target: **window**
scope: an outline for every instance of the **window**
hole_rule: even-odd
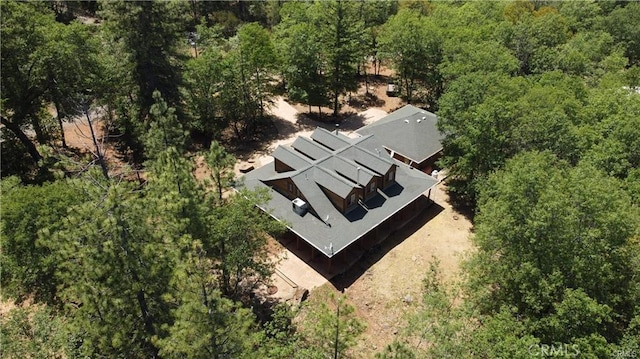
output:
[[[348,199],[347,205],[351,205],[355,203],[356,199],[356,194],[354,193],[352,193]]]
[[[288,182],[287,185],[288,187],[288,191],[291,193],[293,193],[294,189],[294,187],[292,183],[290,182]]]
[[[394,176],[395,172],[394,171],[390,171],[392,172],[389,172],[387,176],[388,182],[390,182],[394,180]]]
[[[375,192],[376,188],[376,183],[375,181],[371,183],[369,187],[369,192]]]

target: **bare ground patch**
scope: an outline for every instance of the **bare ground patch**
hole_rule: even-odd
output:
[[[406,323],[407,316],[416,312],[422,294],[422,281],[427,273],[433,257],[439,260],[442,277],[445,282],[451,282],[460,272],[460,263],[464,255],[473,249],[470,239],[472,224],[463,214],[457,212],[450,204],[443,184],[439,184],[432,195],[436,203],[401,230],[395,233],[384,242],[379,254],[374,253],[367,256],[346,273],[320,288],[323,292],[327,291],[344,292],[348,297],[351,304],[355,306],[358,315],[367,325],[367,329],[352,352],[363,358],[371,358],[389,344]],[[312,301],[316,292],[309,294]]]

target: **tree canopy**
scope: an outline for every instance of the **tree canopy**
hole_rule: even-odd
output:
[[[452,289],[439,282],[435,262],[426,278],[421,306],[394,342],[379,352],[379,358],[452,357],[531,357],[526,348],[559,347],[589,358],[640,351],[640,219],[640,5],[636,2],[595,2],[486,1],[450,2],[343,0],[292,2],[171,2],[154,0],[140,2],[0,1],[2,78],[0,120],[2,214],[0,218],[3,297],[22,305],[1,318],[3,353],[16,357],[245,357],[302,358],[346,356],[364,327],[343,297],[295,313],[281,305],[266,316],[258,315],[253,290],[268,281],[274,265],[268,254],[268,236],[284,229],[256,207],[268,200],[268,193],[233,192],[234,150],[259,145],[274,126],[267,112],[277,95],[315,107],[330,106],[337,121],[343,96],[368,83],[367,64],[388,64],[405,100],[435,112],[444,138],[440,163],[452,201],[473,213],[475,251],[465,264],[461,285]],[[104,137],[116,144],[111,155],[122,163],[118,171],[107,165],[101,149],[95,156],[67,146],[63,127],[81,115],[94,126],[100,116]],[[211,175],[205,182],[195,177],[196,162]],[[318,327],[295,322],[298,314]]]

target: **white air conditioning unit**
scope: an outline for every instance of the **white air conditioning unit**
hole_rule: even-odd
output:
[[[306,213],[308,208],[308,204],[303,200],[299,198],[295,198],[292,202],[292,207],[294,212],[303,217]]]

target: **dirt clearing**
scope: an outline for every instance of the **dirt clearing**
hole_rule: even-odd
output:
[[[421,300],[422,281],[429,269],[429,264],[435,256],[440,262],[440,269],[444,282],[451,282],[459,273],[461,260],[473,247],[470,239],[471,223],[466,217],[454,210],[450,204],[443,184],[439,184],[431,193],[435,203],[418,216],[414,221],[388,238],[384,243],[380,251],[366,256],[348,272],[334,279],[310,295],[310,301],[315,301],[314,294],[330,291],[338,292],[343,291],[354,306],[359,317],[368,325],[353,352],[364,358],[371,358],[389,344],[406,323],[407,315],[416,311]]]

